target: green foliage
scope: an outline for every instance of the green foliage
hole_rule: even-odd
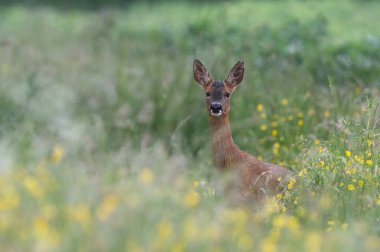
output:
[[[379,166],[380,28],[370,17],[377,17],[380,6],[377,2],[333,1],[255,1],[197,5],[187,3],[135,4],[119,9],[109,7],[98,11],[70,10],[40,6],[33,8],[11,6],[0,9],[0,205],[0,250],[73,251],[79,250],[178,251],[207,251],[214,249],[237,251],[272,251],[278,249],[289,251],[378,251],[380,247],[379,232],[380,187]],[[294,175],[286,184],[286,192],[257,206],[252,203],[237,208],[223,192],[221,179],[211,163],[209,130],[202,88],[195,83],[192,74],[192,62],[194,58],[202,59],[215,79],[223,79],[236,60],[244,60],[246,69],[244,80],[231,97],[231,121],[234,140],[238,146],[261,159],[288,167]]]

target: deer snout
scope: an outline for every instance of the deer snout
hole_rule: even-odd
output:
[[[213,102],[212,104],[211,102],[210,108],[211,110],[216,111],[222,110],[222,106],[223,107],[221,103],[219,102]]]
[[[210,105],[210,111],[213,116],[220,116],[222,113],[223,107],[221,103],[219,102],[212,102]]]

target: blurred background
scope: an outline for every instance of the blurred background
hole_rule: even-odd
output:
[[[131,220],[119,215],[105,230],[121,230],[126,237],[131,231],[118,226],[120,222],[137,220],[133,227],[145,233],[155,221],[149,211],[150,221],[145,222],[138,216],[153,208],[164,214],[167,210],[158,199],[171,199],[171,189],[156,198],[133,183],[148,182],[157,177],[162,179],[152,187],[161,191],[162,182],[177,189],[177,198],[182,198],[184,182],[179,185],[172,181],[201,181],[207,184],[215,173],[211,161],[209,129],[203,91],[193,79],[192,64],[194,57],[202,61],[215,79],[224,79],[231,68],[239,59],[245,62],[245,78],[231,98],[231,122],[234,139],[238,146],[261,159],[286,166],[296,174],[305,167],[325,166],[326,157],[344,170],[350,157],[367,167],[373,176],[372,188],[354,198],[374,205],[378,192],[378,156],[380,77],[380,2],[352,0],[310,1],[205,1],[39,0],[1,0],[0,8],[0,174],[12,174],[2,179],[13,182],[15,188],[36,188],[36,183],[18,178],[30,173],[37,179],[41,177],[36,167],[48,163],[55,179],[59,182],[59,195],[47,197],[47,201],[65,207],[76,202],[91,202],[83,208],[75,208],[73,219],[86,224],[87,216],[94,212],[104,192],[117,190],[121,195],[134,193],[138,187],[145,193],[135,195],[135,200],[147,198],[134,213],[126,203],[123,209],[132,214]],[[310,184],[321,186],[317,191],[338,191],[353,182],[327,174],[330,169],[322,169],[323,173],[310,178]],[[343,214],[332,211],[322,217],[325,222],[338,216],[365,215],[360,210],[349,212],[354,203],[344,190]],[[20,223],[8,231],[7,249],[24,248],[18,242],[26,232]],[[48,223],[67,235],[65,239],[72,239],[68,222],[62,221],[57,224],[53,217]],[[28,220],[31,208],[37,214],[46,211],[32,204],[19,208],[18,214]],[[125,248],[109,236],[104,236],[101,249]],[[64,248],[72,251],[85,245],[77,241]],[[148,233],[138,241],[144,244],[155,235]],[[89,228],[86,232],[103,236],[101,229]],[[368,223],[380,222],[372,210]],[[37,234],[41,234],[41,223],[39,218],[35,224]],[[378,234],[380,229],[374,228],[362,234]],[[322,154],[322,145],[330,149],[329,155]],[[190,202],[198,204],[198,198],[190,194]],[[190,212],[181,212],[177,219],[185,218]],[[37,244],[37,236],[25,244]],[[33,196],[19,192],[32,202]],[[311,149],[316,156],[309,159]],[[375,238],[370,244],[380,244]],[[327,183],[329,177],[337,180]],[[372,155],[365,154],[369,147]],[[212,200],[209,210],[214,208]],[[356,184],[360,177],[354,177]]]
[[[1,140],[0,147],[3,166],[14,165],[15,161],[39,159],[47,153],[52,144],[57,143],[67,146],[67,152],[82,158],[93,158],[107,151],[126,151],[148,148],[158,142],[170,153],[178,151],[194,157],[209,150],[208,126],[202,91],[193,81],[191,64],[194,58],[201,58],[215,78],[223,79],[236,60],[245,60],[247,69],[244,81],[232,101],[232,126],[237,143],[246,149],[270,159],[274,158],[268,150],[279,139],[287,146],[293,145],[297,136],[304,135],[311,139],[327,139],[331,131],[328,116],[360,117],[360,97],[349,97],[365,90],[368,96],[377,96],[380,79],[380,56],[379,27],[375,21],[380,7],[376,1],[305,1],[205,1],[49,1],[22,0],[18,1],[2,1],[0,13],[1,85]],[[264,105],[267,118],[261,119],[256,109],[258,104]],[[278,122],[280,139],[273,138],[271,130]],[[284,149],[279,158],[288,159],[296,152],[288,153]],[[302,127],[297,127],[297,115],[304,115]],[[268,129],[260,131],[260,125],[266,125]],[[335,94],[328,98],[332,86]]]

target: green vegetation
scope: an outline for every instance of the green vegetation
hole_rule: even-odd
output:
[[[96,10],[70,8],[7,6],[0,10],[0,251],[211,251],[380,251],[380,125],[380,24],[376,21],[380,8],[376,1],[235,1],[231,2],[199,4],[167,2],[154,5],[134,3],[121,8],[112,7]],[[196,57],[206,64],[215,78],[222,79],[237,60],[244,60],[246,68],[244,81],[232,95],[231,122],[234,139],[239,147],[266,161],[284,165],[295,173],[284,195],[277,195],[259,207],[233,205],[217,187],[218,174],[211,162],[208,122],[201,89],[192,78],[192,62]]]

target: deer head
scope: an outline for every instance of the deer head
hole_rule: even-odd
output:
[[[240,84],[243,79],[244,71],[244,62],[238,61],[230,71],[227,77],[224,81],[218,80],[212,80],[210,76],[206,67],[196,58],[193,63],[193,67],[194,77],[197,82],[202,86],[205,92],[205,100],[208,111],[210,116],[216,117],[220,117],[224,115],[228,115],[230,108],[230,96],[236,87]]]

